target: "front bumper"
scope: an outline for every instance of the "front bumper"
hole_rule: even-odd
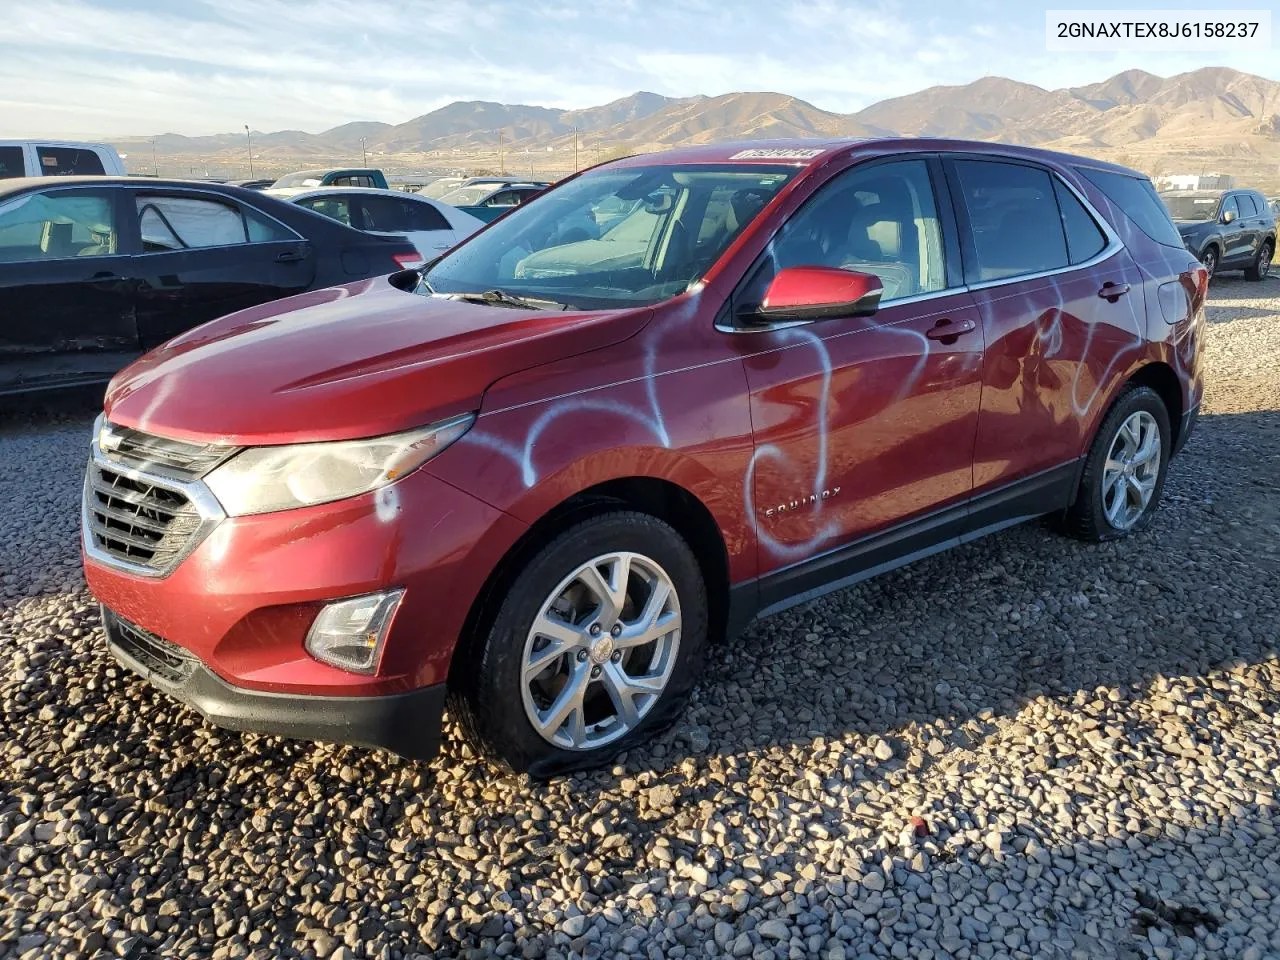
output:
[[[384,749],[410,759],[427,760],[438,752],[446,690],[442,683],[403,692],[372,696],[323,696],[273,693],[243,688],[227,683],[182,648],[124,620],[102,606],[102,618],[110,652],[119,661],[169,695],[193,708],[212,724],[232,730],[254,732],[306,740],[320,740]]]

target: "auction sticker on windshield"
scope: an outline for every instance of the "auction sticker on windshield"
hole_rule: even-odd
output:
[[[756,148],[741,151],[728,158],[732,160],[757,159],[793,160],[805,160],[812,159],[824,152],[822,148]]]

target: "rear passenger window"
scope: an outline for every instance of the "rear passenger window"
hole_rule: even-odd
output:
[[[1185,251],[1184,243],[1165,206],[1160,200],[1150,180],[1126,175],[1087,168],[1077,168],[1079,172],[1089,180],[1145,234],[1157,243]]]
[[[1243,218],[1250,218],[1258,215],[1258,211],[1252,197],[1246,194],[1237,194],[1236,198],[1239,205],[1240,215]]]
[[[101,175],[105,173],[104,167],[96,152],[84,149],[67,147],[43,147],[37,147],[37,152],[41,174],[48,176],[81,175]]]
[[[1041,273],[1070,265],[1064,228],[1050,173],[1037,168],[1004,162],[959,160],[955,162],[962,195],[969,217],[979,279],[984,281]]]
[[[248,242],[246,227],[239,208],[233,205],[211,200],[150,195],[139,195],[136,200],[144,251],[149,252],[243,244]]]
[[[422,231],[448,230],[452,229],[449,223],[441,213],[431,205],[425,202],[405,201],[399,201],[405,205],[411,230]]]
[[[25,165],[23,148],[19,146],[0,146],[0,179],[25,177]]]
[[[906,160],[853,168],[829,181],[775,236],[772,261],[778,267],[805,266],[829,266],[875,274],[883,282],[882,302],[942,290],[946,286],[942,235],[927,164],[922,160]],[[762,275],[754,279],[767,282],[770,277]]]
[[[1054,178],[1054,188],[1066,237],[1069,258],[1072,265],[1083,263],[1100,253],[1106,247],[1107,238],[1091,215],[1070,190]]]

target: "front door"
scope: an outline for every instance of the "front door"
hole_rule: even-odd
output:
[[[141,252],[136,259],[138,327],[143,346],[149,349],[190,328],[232,312],[306,290],[312,283],[316,266],[310,244],[279,223],[226,197],[193,191],[134,189],[132,217]]]
[[[938,162],[921,158],[857,165],[830,179],[782,229],[745,288],[745,298],[759,297],[777,268],[808,265],[846,268],[878,275],[884,288],[879,312],[868,318],[837,318],[742,336],[756,445],[748,485],[759,533],[761,574],[778,570],[914,518],[952,517],[939,528],[961,532],[964,507],[972,487],[972,459],[980,399],[983,341],[972,299],[961,287],[959,258]]]
[[[21,195],[0,206],[0,393],[102,382],[139,354],[131,263],[119,231],[121,191],[111,188],[61,187]]]

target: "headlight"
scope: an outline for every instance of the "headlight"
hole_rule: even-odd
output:
[[[228,514],[235,516],[263,513],[334,501],[368,492],[400,478],[445,449],[465,433],[475,419],[474,414],[465,414],[427,427],[370,439],[249,448],[233,457],[209,474],[205,482]]]

